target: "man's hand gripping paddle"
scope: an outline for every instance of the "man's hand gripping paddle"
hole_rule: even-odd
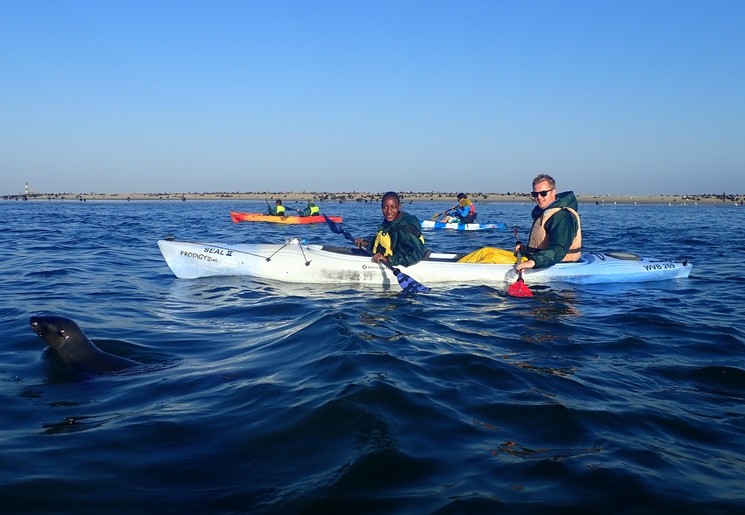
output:
[[[518,278],[516,282],[509,287],[507,291],[508,295],[515,297],[532,297],[533,294],[529,287],[525,284],[522,275],[522,269],[518,273]],[[521,253],[518,249],[516,252],[516,265],[521,262]],[[517,230],[517,227],[514,228],[514,233],[517,245],[521,244],[520,243]]]
[[[434,215],[429,219],[435,221],[436,220],[441,216],[446,214],[452,211],[458,207],[457,205],[450,208]]]

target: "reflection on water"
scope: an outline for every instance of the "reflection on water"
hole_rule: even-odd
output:
[[[578,306],[577,292],[570,290],[565,290],[557,291],[547,288],[544,290],[534,290],[535,302],[531,303],[530,308],[530,314],[536,321],[543,321],[555,319],[571,318],[582,316]]]
[[[490,451],[492,455],[497,456],[501,454],[505,454],[522,459],[533,460],[547,459],[553,461],[559,461],[602,452],[601,448],[560,449],[542,448],[532,449],[513,441],[507,441],[502,444],[496,449]]]

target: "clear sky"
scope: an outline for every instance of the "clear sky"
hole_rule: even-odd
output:
[[[745,193],[745,1],[737,0],[452,0],[203,0],[0,0],[0,194],[22,193],[25,181],[36,191],[82,193],[260,191],[448,191],[487,192],[530,191],[532,178],[541,171],[554,175],[558,188],[584,194]]]

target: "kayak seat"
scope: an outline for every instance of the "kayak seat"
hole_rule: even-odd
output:
[[[345,255],[370,256],[370,254],[364,250],[353,247],[322,245],[321,249],[324,251],[339,254]],[[425,261],[442,262],[457,262],[466,255],[465,253],[451,254],[433,254],[429,251],[424,259]]]
[[[457,254],[447,254],[446,256],[433,254],[430,255],[425,258],[426,261],[439,262],[457,262],[467,254],[463,253],[459,253]]]
[[[609,252],[605,252],[605,255],[617,259],[624,260],[639,261],[642,259],[639,255],[631,253],[615,251],[611,251]]]
[[[354,247],[349,247],[335,246],[323,245],[321,250],[338,254],[350,255],[369,256],[367,252],[361,249]]]

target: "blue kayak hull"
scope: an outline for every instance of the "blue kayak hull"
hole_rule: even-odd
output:
[[[421,220],[420,222],[423,229],[447,229],[469,231],[487,230],[506,229],[506,224],[500,222],[496,223],[472,223],[468,224],[450,223],[428,220]]]

